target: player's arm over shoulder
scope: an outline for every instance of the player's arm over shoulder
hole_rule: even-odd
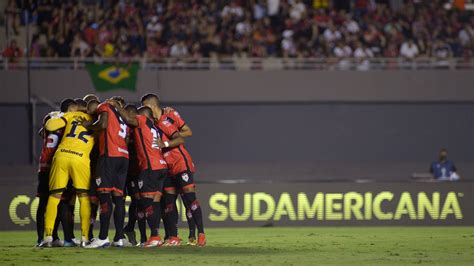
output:
[[[192,131],[188,124],[187,124],[177,111],[170,107],[166,107],[168,108],[168,111],[167,116],[171,117],[175,122],[179,130],[179,132],[183,138],[190,137],[193,135]]]
[[[70,120],[70,113],[65,113],[67,114],[59,114],[51,117],[45,124],[44,128],[48,131],[56,131],[62,128],[64,128],[67,124],[69,118]]]

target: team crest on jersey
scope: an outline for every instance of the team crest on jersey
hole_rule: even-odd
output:
[[[162,123],[166,126],[170,126],[171,125],[170,121],[166,120],[163,120]]]
[[[96,181],[95,179],[97,186],[100,186],[101,182],[101,178],[96,178]]]
[[[143,180],[139,180],[138,182],[138,186],[140,190],[143,186]]]
[[[131,181],[131,187],[134,188],[135,188],[135,182],[133,181]]]
[[[187,173],[183,173],[181,177],[182,177],[182,179],[186,182],[188,182],[189,178],[188,174]]]

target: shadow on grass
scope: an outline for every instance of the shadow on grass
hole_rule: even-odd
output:
[[[249,255],[270,255],[283,252],[283,250],[276,248],[260,246],[251,247],[233,246],[207,246],[202,248],[198,247],[185,246],[173,247],[147,248],[115,248],[95,249],[71,248],[38,248],[23,246],[15,246],[9,245],[0,250],[0,254],[11,249],[24,252],[28,250],[33,252],[34,254],[39,255],[42,253],[48,254],[73,256],[77,255],[81,256],[85,255],[94,256],[123,256],[172,255],[218,255],[222,256]],[[18,255],[22,253],[17,254],[11,254],[14,255]]]

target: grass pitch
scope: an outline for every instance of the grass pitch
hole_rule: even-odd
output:
[[[0,265],[33,265],[37,264],[76,265],[154,265],[171,263],[175,265],[276,265],[354,264],[361,265],[383,265],[388,264],[397,265],[420,264],[455,265],[474,265],[474,227],[365,227],[361,228],[349,227],[302,227],[298,228],[289,227],[285,228],[251,228],[207,229],[208,246],[202,248],[183,246],[146,249],[140,248],[112,248],[96,250],[87,250],[79,248],[63,248],[41,249],[32,247],[35,241],[35,232],[0,232]]]

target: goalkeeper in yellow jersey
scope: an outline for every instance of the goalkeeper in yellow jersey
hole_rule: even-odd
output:
[[[52,244],[52,233],[57,213],[57,207],[60,201],[62,193],[66,188],[70,177],[80,202],[80,213],[82,237],[82,245],[86,245],[89,242],[88,235],[90,224],[91,209],[88,194],[90,186],[91,175],[90,166],[90,153],[94,145],[94,140],[93,131],[87,129],[78,123],[77,119],[84,120],[92,120],[91,116],[83,112],[73,111],[59,114],[49,119],[45,125],[45,129],[49,131],[55,131],[60,129],[64,129],[64,135],[53,158],[49,181],[49,188],[50,194],[45,215],[45,237],[39,247],[50,247]]]

